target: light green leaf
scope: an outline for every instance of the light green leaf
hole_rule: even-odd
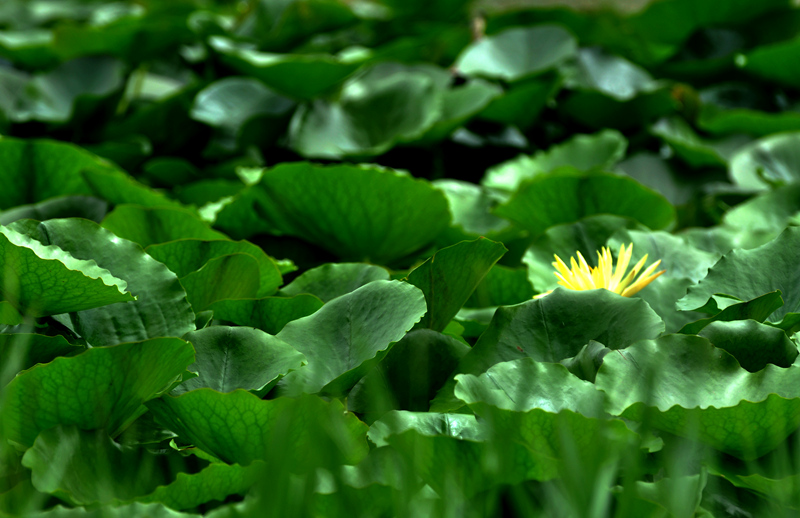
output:
[[[559,25],[540,25],[538,26],[514,28],[480,39],[466,48],[458,58],[454,66],[461,74],[513,81],[549,70],[565,60],[576,55],[577,41],[571,33]]]
[[[540,151],[531,156],[523,155],[489,168],[481,182],[483,186],[511,193],[517,190],[524,181],[564,166],[571,166],[581,171],[597,170],[607,170],[624,157],[628,142],[623,135],[615,130],[604,130],[595,134],[589,135],[578,134],[561,144],[555,145],[544,151]]]
[[[209,41],[210,45],[220,56],[224,62],[245,75],[256,78],[271,88],[284,95],[303,100],[313,99],[331,91],[361,66],[360,62],[352,62],[329,55],[293,54],[281,54],[262,52],[251,49],[220,36],[212,36]]]
[[[639,340],[656,337],[664,331],[664,323],[643,300],[623,297],[604,289],[584,291],[574,291],[557,288],[554,292],[544,297],[513,306],[498,308],[488,328],[481,336],[470,352],[464,356],[455,372],[478,375],[498,363],[528,357],[541,362],[555,362],[575,356],[590,340],[601,342],[611,349],[621,349]],[[432,404],[431,411],[451,410],[460,406],[453,396],[454,384],[452,380],[441,389]]]
[[[262,248],[247,241],[240,241],[220,240],[206,241],[198,239],[180,239],[178,240],[148,246],[145,250],[148,254],[166,265],[173,272],[182,278],[200,269],[212,259],[230,254],[246,254],[252,257],[257,261],[259,270],[259,282],[256,296],[261,297],[273,294],[283,281],[276,261],[265,253]]]
[[[300,294],[293,297],[267,297],[259,299],[234,299],[222,300],[212,303],[208,308],[214,312],[214,318],[218,320],[227,321],[243,326],[248,326],[260,329],[272,335],[279,333],[287,323],[311,315],[323,306],[323,302],[315,296],[307,294]]]
[[[177,395],[206,386],[220,392],[231,392],[237,389],[247,390],[263,397],[277,382],[282,376],[292,370],[296,370],[306,363],[302,354],[277,338],[257,329],[241,327],[214,326],[185,334],[183,338],[193,344],[196,352],[196,361],[187,369],[200,375],[195,378],[189,379],[174,389],[170,394]]]
[[[127,281],[128,289],[137,294],[137,300],[122,304],[115,304],[58,316],[59,321],[87,340],[92,345],[109,345],[164,336],[180,336],[194,329],[195,316],[186,300],[186,294],[175,275],[162,264],[145,254],[139,245],[115,236],[95,223],[82,219],[74,218],[51,220],[40,223],[24,220],[12,224],[9,228],[25,233],[43,244],[57,246],[79,259],[92,260],[115,276]]]
[[[733,182],[744,189],[757,190],[767,190],[772,187],[800,180],[800,153],[797,148],[800,141],[800,132],[793,132],[765,137],[754,142],[738,151],[730,160],[729,175]]]
[[[187,298],[195,313],[205,310],[212,304],[218,300],[252,298],[257,295],[259,276],[259,265],[253,257],[247,254],[238,253],[229,255],[224,255],[211,259],[198,270],[179,279],[186,292]]]
[[[351,292],[360,287],[377,280],[389,280],[389,271],[379,266],[362,263],[329,263],[306,271],[280,290],[281,294],[292,296],[303,294],[310,294],[315,296],[326,303],[333,299]]]

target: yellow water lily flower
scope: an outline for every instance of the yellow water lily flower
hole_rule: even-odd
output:
[[[558,255],[554,255],[556,261],[552,263],[557,272],[553,272],[559,280],[558,284],[572,290],[587,290],[604,288],[626,297],[634,295],[666,271],[664,270],[653,273],[662,260],[655,262],[639,273],[646,262],[648,254],[641,258],[626,276],[626,272],[631,258],[633,245],[632,242],[626,249],[625,244],[621,245],[616,268],[613,268],[613,258],[609,248],[603,246],[602,253],[598,251],[598,267],[590,267],[579,251],[577,252],[578,262],[574,257],[570,258],[571,270]],[[538,295],[533,298],[540,298],[549,294],[552,290]]]

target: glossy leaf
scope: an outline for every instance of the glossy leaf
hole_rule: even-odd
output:
[[[187,298],[195,313],[205,310],[212,304],[220,300],[233,299],[252,298],[256,296],[258,290],[259,266],[256,260],[248,254],[236,253],[238,254],[224,255],[211,259],[198,270],[181,278],[181,284],[186,291]]]
[[[305,363],[303,355],[277,338],[257,329],[245,327],[214,326],[185,334],[183,338],[193,344],[196,354],[196,361],[187,369],[200,375],[195,378],[189,379],[174,389],[170,394],[177,395],[200,388],[207,387],[220,392],[231,392],[237,389],[248,390],[260,396],[265,395],[284,374],[299,368]]]
[[[428,308],[427,313],[414,328],[429,328],[435,331],[442,331],[468,299],[474,290],[492,267],[506,251],[504,245],[482,238],[477,240],[464,242],[440,250],[424,263],[410,272],[407,278],[408,282],[420,288],[424,294]]]
[[[266,171],[250,199],[241,197],[241,209],[252,211],[241,215],[235,212],[236,199],[219,214],[215,225],[237,237],[243,237],[242,225],[251,223],[244,218],[251,218],[274,233],[297,236],[321,246],[345,260],[366,260],[370,262],[389,262],[413,253],[431,242],[449,223],[450,217],[444,195],[425,182],[388,170],[371,166],[317,166],[307,163],[285,163]]]
[[[426,312],[424,296],[420,290],[409,284],[398,281],[374,281],[348,294],[332,300],[312,315],[290,322],[276,336],[305,355],[309,365],[284,377],[278,388],[281,393],[342,393],[347,391],[378,361],[383,358],[393,342],[399,341]]]
[[[455,63],[455,67],[463,74],[512,81],[518,80],[530,75],[540,73],[554,67],[563,61],[575,55],[577,48],[577,42],[573,36],[561,26],[553,25],[541,25],[532,27],[510,29],[475,42],[465,49]]]
[[[513,306],[498,308],[489,326],[472,349],[461,361],[455,372],[478,375],[497,363],[528,357],[540,362],[555,362],[575,356],[591,339],[600,342],[610,349],[621,349],[639,340],[658,336],[664,329],[663,322],[644,301],[620,296],[607,290],[572,291],[559,288],[545,297]],[[460,406],[452,398],[454,384],[450,381],[437,395],[432,405],[431,410],[450,409]]]
[[[144,247],[155,244],[187,238],[207,240],[226,239],[225,235],[210,228],[202,221],[188,210],[180,208],[154,207],[148,207],[136,205],[123,205],[117,207],[103,219],[102,225],[119,237],[135,242]]]

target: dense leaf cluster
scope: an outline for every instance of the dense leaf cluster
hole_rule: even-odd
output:
[[[794,516],[800,509],[800,369],[797,332],[800,328],[800,13],[789,0],[653,0],[632,11],[622,2],[584,9],[469,0],[129,0],[5,0],[0,3],[0,516],[70,517],[409,516],[697,517]],[[667,272],[630,299],[605,290],[572,291],[557,287],[551,261],[633,242],[633,259],[660,259]]]

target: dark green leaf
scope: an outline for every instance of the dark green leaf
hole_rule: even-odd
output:
[[[64,356],[83,351],[83,346],[71,344],[61,335],[51,336],[29,333],[14,333],[12,334],[0,334],[0,363],[3,367],[0,371],[0,387],[4,387],[20,371],[28,369],[39,363],[47,363],[60,356]]]
[[[656,337],[665,330],[663,322],[643,300],[626,298],[604,289],[584,291],[574,291],[557,288],[554,292],[544,297],[514,306],[498,308],[489,326],[472,349],[461,361],[456,372],[479,375],[497,363],[528,357],[541,362],[556,362],[573,357],[592,339],[604,344],[611,349],[621,349],[639,340]],[[454,384],[450,381],[437,395],[430,409],[459,407],[452,397]]]
[[[207,388],[200,388],[175,397],[167,395],[148,403],[148,407],[162,421],[186,440],[205,451],[227,462],[246,465],[258,459],[286,463],[286,469],[299,472],[318,466],[326,461],[318,455],[324,451],[328,457],[338,463],[356,464],[368,451],[366,440],[367,427],[352,414],[345,412],[341,403],[335,400],[327,402],[316,396],[307,395],[296,398],[280,398],[272,400],[262,400],[248,391],[240,390],[223,394]]]
[[[631,178],[605,173],[584,173],[570,167],[564,167],[549,174],[538,176],[522,184],[509,201],[497,207],[493,213],[510,220],[528,230],[534,235],[540,235],[553,225],[574,222],[584,217],[596,214],[610,214],[629,217],[653,229],[667,228],[675,220],[675,208],[659,194],[643,186]]]
[[[781,292],[778,290],[766,294],[747,302],[736,303],[727,307],[712,317],[699,320],[685,325],[679,332],[682,334],[698,334],[704,327],[713,322],[728,322],[751,319],[762,323],[766,318],[783,305],[783,300],[781,297]]]
[[[698,334],[708,339],[714,346],[725,350],[737,359],[743,368],[751,372],[756,372],[771,364],[783,367],[790,367],[798,355],[797,347],[786,335],[781,329],[762,324],[754,320],[739,320],[729,322],[719,321],[711,322],[701,330]]]
[[[55,245],[48,246],[9,227],[0,226],[0,271],[13,272],[17,275],[4,275],[0,283],[0,297],[15,307],[20,313],[30,316],[43,316],[90,309],[110,304],[136,300],[127,289],[127,283],[99,266],[95,261],[79,259]]]
[[[196,313],[206,309],[212,304],[220,300],[252,298],[256,296],[259,286],[259,264],[251,255],[240,253],[228,255],[224,255],[211,259],[198,270],[185,276],[180,279],[182,285],[186,291],[187,299]]]
[[[209,309],[213,311],[215,319],[232,322],[242,326],[249,326],[260,329],[270,334],[274,335],[281,331],[287,323],[312,314],[323,306],[323,302],[315,296],[307,294],[300,294],[293,297],[269,297],[258,299],[221,300],[210,305]]]
[[[93,345],[108,345],[163,336],[180,336],[195,329],[194,324],[195,316],[185,298],[186,294],[175,275],[163,265],[144,253],[139,245],[115,236],[95,223],[76,218],[52,220],[36,224],[28,220],[16,222],[10,227],[30,235],[45,245],[56,245],[78,259],[94,261],[100,266],[128,283],[128,289],[136,293],[136,301],[61,315],[58,319]]]
[[[235,237],[247,237],[249,229],[265,228],[275,233],[297,236],[323,247],[345,260],[364,260],[368,262],[385,263],[407,256],[428,244],[449,225],[450,217],[445,196],[428,183],[393,171],[373,166],[356,166],[344,165],[324,167],[305,163],[283,163],[265,172],[259,184],[253,187],[248,197],[244,195],[247,189],[219,214],[216,225]]]
[[[477,286],[496,262],[507,251],[503,245],[484,238],[471,241],[466,241],[437,251],[432,257],[408,274],[408,282],[420,288],[424,294],[428,308],[427,314],[414,328],[429,328],[435,331],[442,331],[465,303]]]
[[[167,265],[170,270],[182,278],[200,269],[212,259],[233,254],[246,254],[254,258],[258,264],[260,281],[257,290],[257,296],[262,297],[273,294],[282,283],[282,277],[275,260],[270,257],[259,247],[247,241],[238,241],[223,240],[205,241],[198,239],[181,239],[177,240],[148,246],[145,251],[157,260]]]
[[[597,375],[596,385],[608,395],[606,408],[609,413],[636,420],[647,419],[651,426],[675,434],[699,440],[729,454],[745,459],[754,459],[772,450],[800,425],[800,370],[796,365],[786,369],[771,365],[756,373],[750,373],[741,368],[735,358],[723,350],[713,347],[706,338],[684,335],[669,335],[656,340],[642,341],[614,354],[607,355]]]
[[[119,237],[133,241],[144,247],[180,239],[190,238],[208,240],[227,239],[225,235],[212,229],[189,210],[176,207],[149,207],[137,205],[122,205],[117,207],[103,219],[102,225]]]
[[[105,429],[115,435],[141,413],[143,403],[168,389],[194,360],[194,350],[189,343],[177,338],[158,338],[141,342],[121,344],[116,346],[92,348],[72,358],[60,357],[47,364],[40,364],[14,378],[5,389],[5,397],[1,423],[4,437],[30,448],[39,432],[58,425],[74,425],[83,430]]]

